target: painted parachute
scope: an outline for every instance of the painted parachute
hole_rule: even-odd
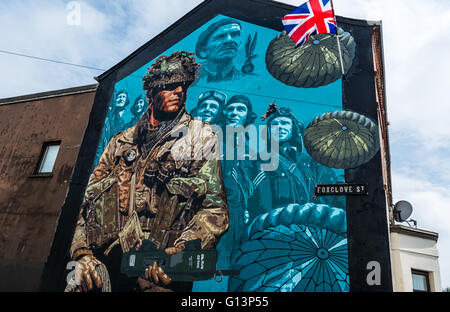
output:
[[[286,84],[291,86],[307,88],[313,88],[330,84],[340,78],[342,74],[339,57],[339,51],[335,34],[318,34],[310,37],[309,41],[300,47],[296,48],[293,40],[284,31],[274,38],[270,43],[266,53],[266,67],[273,77]],[[356,45],[353,38],[348,32],[344,32],[341,28],[338,28],[340,43],[342,54],[345,74],[351,67],[354,58]]]
[[[379,150],[379,138],[377,125],[369,118],[363,115],[349,111],[336,111],[322,114],[314,119],[307,127],[304,134],[304,142],[306,150],[311,157],[316,161],[328,167],[346,169],[357,167],[369,161]]]
[[[246,292],[255,291],[284,292],[288,291],[305,292],[335,291],[340,292],[349,291],[346,221],[345,211],[339,208],[335,208],[322,204],[307,203],[303,205],[293,204],[286,207],[275,209],[256,218],[250,227],[241,246],[232,259],[241,273],[237,276],[231,277],[229,281],[229,291]]]

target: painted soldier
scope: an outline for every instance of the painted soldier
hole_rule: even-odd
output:
[[[186,113],[185,104],[187,90],[194,80],[199,66],[189,52],[178,51],[168,56],[162,56],[157,59],[143,79],[149,106],[136,125],[115,135],[108,144],[90,178],[71,247],[71,257],[79,263],[81,286],[86,290],[102,284],[94,267],[103,262],[108,269],[113,290],[127,290],[134,289],[149,291],[190,291],[193,282],[173,282],[156,261],[146,269],[145,278],[131,279],[125,278],[120,272],[120,261],[122,254],[134,247],[139,248],[144,240],[150,241],[158,248],[169,254],[181,252],[188,241],[201,240],[201,249],[214,248],[220,237],[228,228],[228,207],[221,172],[218,150],[218,139],[210,125],[194,119]]]
[[[249,156],[250,152],[248,143],[249,137],[247,132],[243,132],[242,135],[235,135],[226,134],[226,144],[223,149],[224,155],[224,160],[222,164],[223,177],[225,182],[228,203],[229,207],[230,227],[223,237],[220,242],[219,264],[223,267],[228,268],[232,268],[231,257],[234,251],[238,249],[240,245],[242,236],[248,224],[249,218],[247,204],[249,199],[253,194],[253,187],[252,180],[254,175],[255,167],[258,167],[256,160],[251,160]],[[235,128],[242,127],[241,130],[254,123],[257,117],[253,109],[250,99],[245,95],[233,95],[227,102],[224,108],[220,122],[224,129],[223,134],[227,133],[230,127]],[[237,146],[241,144],[245,147],[245,154],[238,157],[238,151]],[[234,140],[233,144],[230,140]],[[231,147],[233,149],[230,154]]]
[[[135,100],[133,105],[131,108],[132,118],[127,124],[125,128],[133,127],[142,116],[143,114],[147,109],[148,104],[146,99],[145,98],[141,93]]]
[[[241,38],[242,26],[238,21],[230,18],[225,18],[212,24],[204,31],[200,35],[195,48],[195,52],[198,58],[203,59],[200,78],[206,80],[206,82],[216,82],[239,79],[243,76],[243,72],[236,67],[235,62],[241,43]]]
[[[108,129],[110,137],[107,138],[107,142],[109,142],[109,139],[112,137],[118,132],[124,130],[125,124],[123,119],[123,115],[127,106],[130,104],[130,101],[127,90],[120,90],[116,95],[114,100],[114,104],[106,121],[105,120],[106,127],[110,127]]]
[[[227,97],[224,93],[214,90],[209,91],[205,91],[199,95],[197,105],[190,113],[194,118],[201,120],[205,122],[209,122],[210,124],[217,125],[219,121]]]
[[[129,105],[130,101],[127,90],[121,90],[115,94],[112,104],[108,112],[105,122],[101,140],[97,151],[97,155],[96,159],[99,159],[103,151],[112,137],[117,133],[127,128],[127,126],[124,121],[123,115],[127,106]]]
[[[273,171],[260,171],[254,180],[255,195],[249,209],[252,220],[259,215],[272,209],[286,206],[293,203],[300,204],[304,204],[310,202],[325,203],[335,207],[345,208],[345,204],[341,197],[321,197],[315,201],[314,197],[314,188],[316,184],[324,183],[337,184],[337,177],[334,171],[317,163],[307,154],[303,150],[303,139],[304,125],[293,113],[289,108],[282,107],[279,108],[267,118],[268,132],[268,141],[275,132],[276,127],[278,131],[279,153],[278,152],[279,164],[277,169]]]

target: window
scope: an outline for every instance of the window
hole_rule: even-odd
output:
[[[43,174],[51,174],[59,151],[60,146],[60,142],[46,142],[44,144],[39,164],[36,174],[38,175]]]
[[[427,272],[416,270],[412,270],[413,291],[416,292],[430,292],[429,273]]]

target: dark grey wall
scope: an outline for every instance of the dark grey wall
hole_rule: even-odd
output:
[[[0,253],[0,291],[37,291],[46,259],[54,236],[59,214],[70,184],[74,166],[86,127],[95,94],[95,86],[80,87],[35,95],[0,100]],[[33,175],[40,159],[43,143],[48,141],[61,141],[60,149],[52,173],[43,176]],[[71,95],[56,96],[63,93]]]

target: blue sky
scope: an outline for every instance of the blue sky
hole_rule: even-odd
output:
[[[450,100],[442,94],[450,87],[450,59],[448,55],[450,44],[448,39],[450,14],[450,0],[334,0],[336,15],[373,20],[382,20],[386,77],[386,85],[394,202],[404,199],[410,201],[414,207],[413,217],[421,228],[439,233],[439,246],[442,283],[444,287],[450,287],[450,157]],[[200,0],[166,0],[80,1],[80,25],[70,26],[67,22],[69,1],[57,0],[36,1],[26,0],[1,0],[0,5],[0,28],[2,32],[0,50],[4,50],[106,69],[111,67],[180,18],[201,2]],[[102,72],[33,60],[0,53],[0,68],[2,68],[0,98],[96,83],[93,78]],[[280,1],[294,5],[299,4],[299,0]]]

